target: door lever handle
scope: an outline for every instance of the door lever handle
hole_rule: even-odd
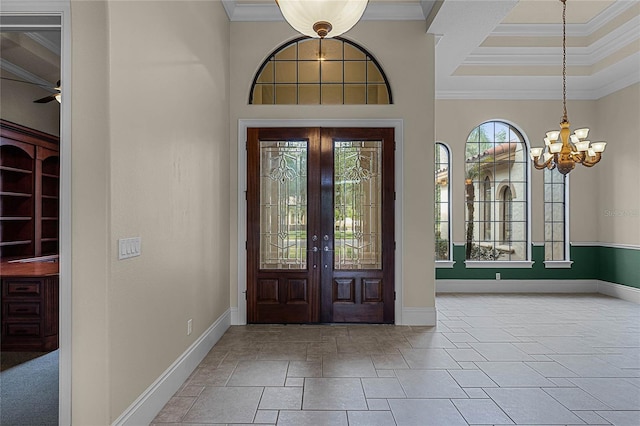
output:
[[[315,246],[310,249],[308,251],[314,252],[318,252],[319,251],[318,247]]]

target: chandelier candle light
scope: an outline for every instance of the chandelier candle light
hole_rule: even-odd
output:
[[[530,156],[536,169],[550,169],[557,168],[560,173],[566,175],[575,168],[576,162],[587,167],[592,167],[600,161],[602,153],[605,149],[606,141],[591,142],[587,139],[589,128],[577,129],[571,134],[566,105],[566,0],[560,0],[563,4],[563,106],[564,114],[560,125],[561,129],[547,132],[544,140],[545,146],[541,148],[531,148]],[[542,156],[542,162],[539,161]]]
[[[297,31],[310,37],[329,38],[338,36],[350,30],[361,18],[369,0],[275,0],[279,7],[286,21]]]

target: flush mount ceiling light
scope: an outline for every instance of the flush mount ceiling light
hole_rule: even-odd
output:
[[[576,129],[574,134],[571,134],[566,105],[566,0],[560,0],[563,4],[563,106],[564,114],[560,125],[561,129],[547,132],[544,140],[545,146],[541,148],[531,148],[530,156],[536,169],[552,169],[557,168],[560,173],[566,175],[575,168],[575,164],[581,164],[587,167],[592,167],[600,161],[602,153],[605,149],[606,142],[602,141],[596,142],[591,142],[587,139],[589,128]],[[539,161],[542,156],[542,162]]]
[[[361,18],[369,0],[275,0],[279,7],[286,21],[297,31],[310,37],[321,38],[329,38],[338,36],[350,30]]]

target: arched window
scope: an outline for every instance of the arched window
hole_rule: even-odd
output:
[[[325,39],[309,38],[303,37],[284,44],[271,53],[261,66],[255,76],[250,93],[249,104],[393,104],[389,83],[383,71],[375,58],[363,48],[355,43],[340,37]]]
[[[528,233],[528,161],[526,143],[522,134],[510,124],[499,121],[488,121],[471,130],[466,143],[465,168],[466,206],[465,211],[466,259],[474,261],[522,261],[529,260]]]
[[[450,200],[450,192],[449,188],[450,178],[450,155],[449,148],[445,144],[437,142],[435,145],[435,205],[434,209],[435,217],[435,243],[436,261],[451,261],[451,256]]]
[[[544,170],[544,227],[545,261],[567,261],[569,251],[567,245],[566,223],[567,195],[565,181],[566,178],[555,168],[551,170],[547,169]]]
[[[486,176],[483,183],[483,224],[483,238],[486,242],[491,239],[491,234],[492,216],[491,212],[492,210],[491,181],[489,177],[490,176]]]

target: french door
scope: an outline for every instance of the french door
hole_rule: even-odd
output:
[[[393,128],[249,128],[247,142],[247,310],[249,323],[301,323],[334,322],[393,323],[394,315],[394,140]]]

